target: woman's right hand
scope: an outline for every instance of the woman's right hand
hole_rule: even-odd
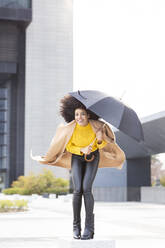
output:
[[[90,145],[88,146],[83,148],[82,147],[80,151],[84,154],[88,154],[87,155],[91,153],[92,149],[92,146]]]

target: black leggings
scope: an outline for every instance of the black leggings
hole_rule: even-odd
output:
[[[98,167],[99,159],[99,152],[97,149],[96,151],[92,153],[95,157],[93,161],[89,162],[85,161],[84,157],[79,155],[72,154],[71,172],[73,184],[73,190],[74,188],[73,195],[73,208],[74,220],[79,219],[80,219],[80,212],[81,208],[82,194],[84,197],[84,203],[86,212],[86,216],[92,214],[93,212],[94,204],[94,200],[93,195],[91,191],[92,189],[92,185],[96,175]]]

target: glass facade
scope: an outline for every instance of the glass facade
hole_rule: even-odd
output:
[[[10,154],[8,152],[9,143],[8,145],[8,88],[2,87],[0,87],[0,189],[6,188],[5,187],[7,178],[8,164],[8,155],[6,154]]]
[[[31,0],[0,0],[0,7],[7,8],[17,8],[15,9],[20,8],[20,9],[23,8],[21,9],[31,8]]]
[[[25,100],[25,67],[26,29],[32,20],[32,0],[0,0],[0,192],[4,187],[9,187],[13,181],[17,179],[19,176],[24,174],[24,144]]]

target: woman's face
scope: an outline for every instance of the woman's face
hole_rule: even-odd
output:
[[[75,110],[75,119],[78,124],[82,126],[86,126],[88,123],[89,113],[88,115],[85,109],[81,109],[79,108]]]

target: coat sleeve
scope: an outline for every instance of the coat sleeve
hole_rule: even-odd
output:
[[[100,134],[100,130],[102,134],[102,140],[106,141],[108,143],[112,143],[116,141],[115,135],[111,128],[110,129],[109,125],[104,122],[99,120],[100,121],[95,122],[97,121],[94,121],[92,122],[95,128],[96,136],[99,141],[98,134]]]
[[[105,123],[105,125],[104,123],[102,128],[103,134],[103,140],[107,141],[107,143],[112,143],[116,142],[116,138],[114,133],[110,127]]]
[[[106,123],[104,128],[105,128],[104,136],[105,140],[109,143],[108,144],[109,155],[112,161],[114,160],[114,164],[119,165],[119,166],[115,168],[119,169],[122,169],[123,165],[124,161],[125,163],[126,157],[124,151],[120,148],[116,142],[116,138],[114,133],[110,127],[109,127]]]
[[[100,149],[101,149],[106,146],[107,142],[104,140],[103,139],[101,143],[98,143],[97,141],[97,148]]]
[[[60,154],[64,147],[65,141],[64,136],[65,138],[64,125],[59,125],[54,136],[52,139],[47,152],[45,156],[33,156],[31,151],[31,157],[32,159],[37,161],[43,164],[51,163],[51,162],[55,161],[58,155],[59,154]]]

